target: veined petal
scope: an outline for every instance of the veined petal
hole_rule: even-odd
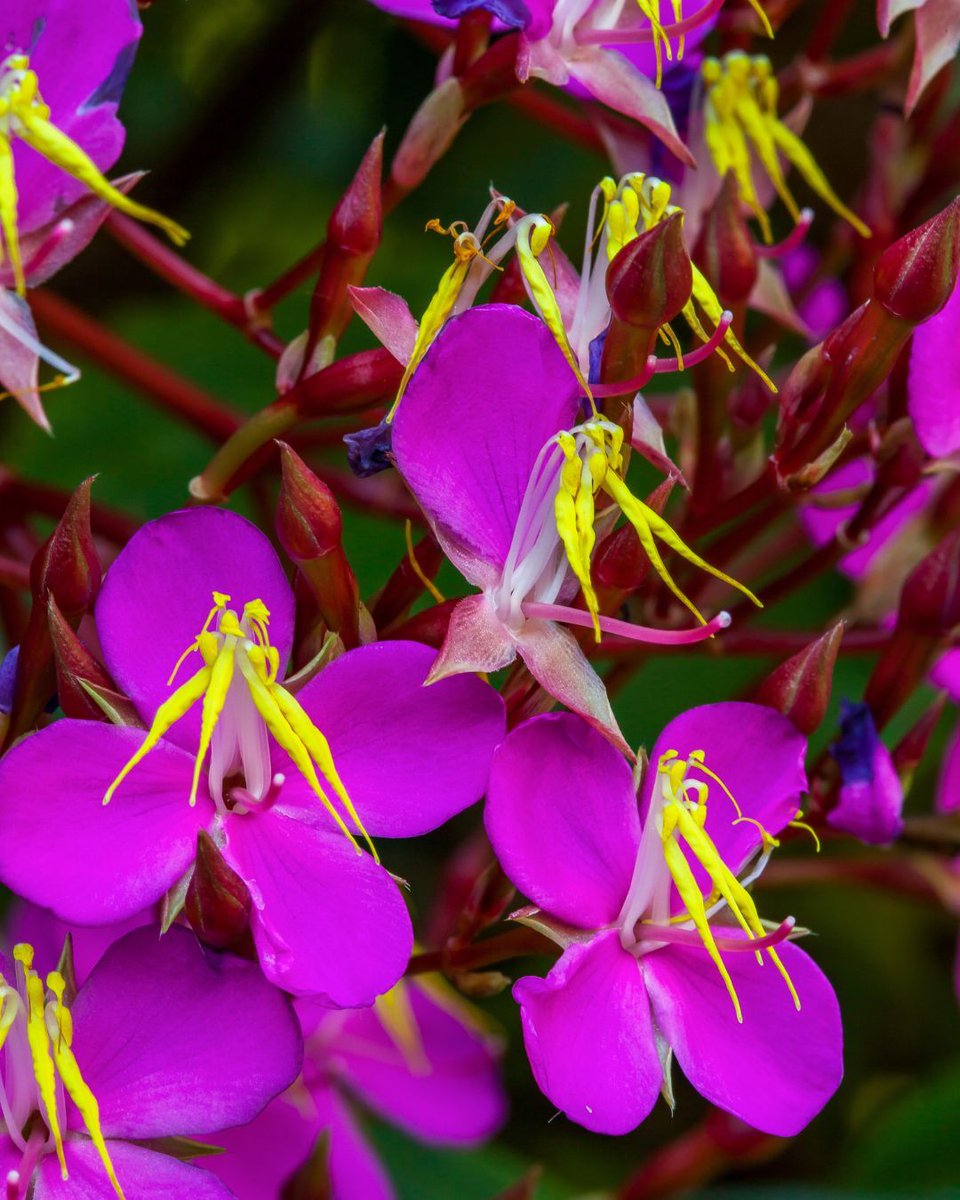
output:
[[[430,647],[409,641],[384,641],[356,649],[337,658],[298,693],[298,701],[329,742],[338,771],[367,831],[373,836],[410,837],[430,831],[478,800],[486,789],[491,755],[505,733],[504,704],[497,691],[469,674],[423,687],[436,654]],[[275,755],[275,769],[285,774],[289,792],[308,803],[312,795],[285,756]]]
[[[507,876],[531,901],[549,913],[580,928],[596,929],[615,922],[629,888],[640,838],[640,824],[630,767],[608,741],[578,717],[566,713],[537,716],[511,731],[494,756],[484,820],[488,835]]]
[[[193,770],[193,758],[167,741],[162,741],[126,780],[109,806],[102,803],[106,788],[145,737],[143,731],[66,718],[24,739],[0,760],[0,879],[25,899],[53,910],[61,918],[81,924],[107,924],[130,917],[156,901],[182,874],[194,857],[197,832],[211,822],[215,811],[203,783],[194,808],[187,803]]]
[[[281,564],[268,538],[243,517],[224,509],[198,508],[172,513],[144,525],[128,543],[107,572],[96,606],[97,626],[106,663],[114,679],[133,700],[145,721],[150,723],[158,706],[171,695],[168,681],[174,665],[196,637],[210,609],[213,591],[228,594],[238,611],[249,601],[261,599],[270,613],[270,641],[278,651],[281,677],[290,652],[293,633],[293,594]],[[199,740],[200,704],[169,729],[170,740],[194,750]],[[203,664],[195,653],[186,665],[187,674]]]
[[[432,523],[480,560],[500,568],[507,556],[525,490],[538,453],[549,438],[574,423],[578,406],[578,384],[548,328],[538,318],[515,306],[494,304],[471,309],[450,321],[436,338],[411,380],[393,422],[393,448],[399,469]]]
[[[224,856],[248,885],[253,899],[252,931],[263,970],[270,980],[295,994],[320,995],[333,1007],[367,1006],[396,982],[406,967],[413,941],[410,917],[395,881],[368,853],[359,854],[344,836],[300,822],[274,809],[263,814],[227,817]]]
[[[107,1141],[107,1148],[124,1191],[125,1200],[227,1200],[233,1200],[232,1194],[224,1184],[207,1170],[139,1146],[120,1141]],[[84,1138],[67,1142],[68,1181],[62,1180],[55,1156],[42,1158],[37,1170],[34,1200],[116,1200],[116,1195],[93,1145]]]
[[[466,597],[457,604],[451,615],[445,640],[430,670],[431,682],[466,672],[492,673],[507,666],[516,659],[516,645],[485,593]]]
[[[574,1121],[598,1133],[621,1134],[629,1132],[648,1116],[659,1094],[662,1078],[646,990],[636,960],[621,947],[617,933],[611,930],[590,942],[569,948],[544,980],[525,976],[514,985],[513,994],[520,1006],[525,1046],[536,1081],[547,1098]]]
[[[810,957],[791,942],[777,948],[801,1000],[799,1012],[781,976],[768,962],[761,966],[751,952],[725,953],[725,961],[743,1008],[743,1023],[739,1024],[722,979],[704,949],[671,944],[641,959],[656,1023],[672,1048],[683,1073],[706,1099],[766,1133],[789,1137],[804,1128],[835,1092],[843,1075],[840,1011],[831,985]],[[725,936],[739,939],[744,935],[732,929]]]
[[[295,1078],[301,1067],[302,1050],[299,1026],[289,1001],[264,979],[256,964],[201,947],[192,933],[176,925],[161,937],[157,928],[143,928],[125,936],[108,950],[79,992],[72,1008],[75,1030],[74,1050],[87,1083],[98,1099],[105,1135],[146,1138],[170,1134],[199,1135],[250,1121]]]

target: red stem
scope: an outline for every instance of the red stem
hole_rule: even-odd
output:
[[[558,952],[558,947],[542,935],[531,929],[519,927],[462,948],[431,951],[413,955],[409,962],[406,974],[411,975],[442,971],[454,971],[475,969],[513,958],[536,954]]]

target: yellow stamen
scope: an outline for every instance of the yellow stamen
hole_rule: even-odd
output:
[[[27,1005],[27,1035],[33,1068],[46,1123],[54,1140],[63,1180],[69,1179],[64,1155],[63,1140],[58,1118],[55,1065],[50,1053],[50,1041],[45,1018],[45,992],[42,980],[33,969],[34,948],[25,942],[14,946],[14,959],[23,967]]]

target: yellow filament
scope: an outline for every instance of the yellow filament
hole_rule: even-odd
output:
[[[6,137],[0,135],[0,227],[14,278],[16,291],[21,296],[25,294],[26,287],[18,236],[17,217],[18,193],[15,181],[13,150]]]
[[[35,1078],[47,1126],[54,1139],[63,1181],[69,1179],[64,1155],[63,1140],[57,1112],[56,1071],[50,1052],[50,1041],[45,1018],[45,991],[42,981],[33,969],[34,948],[25,942],[14,946],[14,958],[23,967],[27,1004],[27,1036]]]
[[[405,538],[408,561],[414,573],[437,604],[444,603],[445,597],[423,570],[416,556],[412,538],[412,523],[408,518],[405,522]]]

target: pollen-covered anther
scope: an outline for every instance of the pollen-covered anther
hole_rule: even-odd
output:
[[[26,282],[20,247],[17,213],[18,198],[12,144],[15,137],[24,142],[44,158],[84,185],[93,193],[119,211],[163,229],[175,244],[182,245],[190,235],[180,225],[156,211],[134,201],[111,184],[84,150],[51,121],[51,110],[42,99],[37,73],[31,69],[28,55],[16,53],[8,56],[0,65],[0,230],[17,291],[21,295],[25,294]]]
[[[278,789],[269,760],[268,747],[260,735],[262,726],[288,755],[333,820],[360,853],[360,848],[347,824],[348,819],[360,833],[379,862],[378,856],[338,773],[326,738],[294,697],[277,681],[281,664],[278,650],[269,640],[269,610],[260,598],[247,603],[239,616],[226,593],[214,592],[212,607],[198,635],[181,656],[169,678],[171,686],[179,669],[194,652],[200,655],[204,664],[159,706],[143,742],[107,789],[102,803],[108,804],[125,778],[161,740],[172,725],[202,699],[200,735],[188,803],[195,806],[203,767],[210,754],[211,792],[218,796],[226,769],[242,768],[249,782],[253,774],[263,780],[262,796],[245,789],[252,803],[243,806],[255,810],[272,804],[271,792]],[[324,783],[333,791],[343,810],[343,816],[326,793]],[[215,762],[219,773],[215,783],[213,778]]]

